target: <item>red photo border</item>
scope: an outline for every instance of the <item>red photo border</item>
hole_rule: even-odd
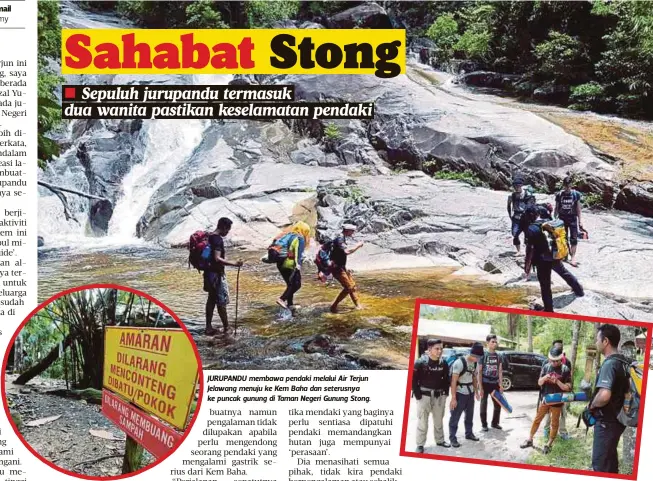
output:
[[[145,472],[158,465],[179,449],[190,432],[198,416],[204,392],[203,368],[198,349],[188,329],[174,312],[157,299],[139,290],[115,284],[89,284],[65,290],[52,296],[32,310],[16,329],[7,346],[2,365],[2,375],[0,381],[0,389],[4,410],[10,425],[18,438],[27,449],[38,459],[50,467],[66,475],[80,479],[103,481],[125,479]],[[25,325],[36,313],[55,300],[68,294],[84,290],[101,288],[112,288],[132,293],[151,301],[170,314],[180,327],[190,339],[198,364],[199,395],[195,412],[176,446],[165,455],[147,466],[134,472],[113,476],[90,476],[73,472],[58,466],[45,458],[27,443],[24,437],[17,429],[10,414],[6,394],[6,381],[5,374],[11,348],[16,338]]]
[[[643,327],[647,328],[646,345],[646,354],[651,351],[653,324],[639,321],[631,321],[570,314],[564,314],[513,308],[430,300],[418,298],[415,303],[414,320],[413,325],[403,421],[400,451],[400,456],[424,459],[432,459],[484,465],[497,466],[542,471],[620,479],[636,480],[638,471],[641,440],[643,429],[643,416],[645,405],[646,389],[649,367],[649,356],[645,355],[641,399],[634,458],[633,463],[633,471],[631,475],[598,472],[558,467],[532,465],[525,463],[508,462],[447,455],[420,453],[409,451],[405,449],[412,387],[413,365],[415,361],[415,353],[417,346],[418,328],[421,306],[426,305],[469,309],[552,318],[587,321],[597,323],[609,323],[613,324]]]

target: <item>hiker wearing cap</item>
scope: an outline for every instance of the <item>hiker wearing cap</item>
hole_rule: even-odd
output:
[[[564,222],[565,227],[570,246],[570,253],[571,257],[570,262],[572,266],[577,267],[577,263],[575,259],[576,255],[578,240],[579,228],[583,230],[581,219],[581,204],[582,194],[572,188],[572,179],[568,176],[563,181],[563,188],[560,192],[556,194],[555,201],[556,205],[555,210],[555,216]]]
[[[331,306],[331,312],[336,313],[338,309],[338,305],[349,295],[357,310],[361,308],[358,297],[356,284],[351,273],[346,267],[347,261],[347,257],[361,248],[365,244],[361,242],[350,248],[347,243],[352,237],[356,230],[356,226],[352,224],[344,224],[342,230],[342,234],[334,239],[331,254],[331,264],[333,277],[339,281],[343,288]]]
[[[522,216],[528,206],[535,204],[535,197],[529,189],[523,187],[523,180],[517,177],[513,182],[514,191],[508,196],[507,207],[509,217],[511,220],[511,229],[513,240],[513,244],[516,249],[516,255],[520,254],[521,245],[519,236],[524,230],[521,221]]]
[[[204,291],[208,293],[205,309],[206,321],[205,335],[216,335],[218,331],[212,327],[213,314],[216,307],[223,325],[223,334],[227,335],[228,323],[228,319],[226,307],[229,303],[229,292],[225,270],[225,266],[240,267],[244,264],[241,259],[236,262],[230,262],[226,260],[226,253],[223,238],[227,236],[231,230],[232,222],[229,218],[224,217],[219,219],[216,230],[209,234],[208,241],[211,248],[211,254],[209,266],[204,272]]]
[[[310,242],[310,226],[304,222],[297,222],[289,229],[289,233],[294,234],[289,241],[287,252],[287,257],[277,263],[277,267],[286,284],[286,289],[277,300],[278,304],[285,309],[290,309],[294,314],[297,306],[294,305],[294,295],[298,292],[301,287],[301,268],[304,257],[304,252]]]
[[[545,220],[541,218],[540,208],[534,205],[528,207],[524,214],[528,227],[526,233],[527,245],[524,271],[528,277],[532,266],[536,266],[538,279],[540,286],[542,299],[544,307],[544,311],[553,312],[553,298],[551,286],[551,271],[556,272],[572,289],[576,296],[580,297],[584,295],[583,287],[572,273],[567,270],[559,259],[555,259],[553,254],[554,240],[549,238],[543,228]]]
[[[486,342],[488,349],[480,360],[478,373],[479,379],[478,385],[482,386],[481,391],[480,417],[483,431],[488,431],[487,414],[488,397],[493,391],[497,390],[503,393],[502,382],[502,356],[496,350],[498,346],[497,335],[491,334],[486,337]],[[493,413],[491,427],[500,430],[503,428],[499,425],[501,410],[501,405],[492,397],[493,405]]]
[[[564,403],[546,404],[543,401],[545,395],[571,391],[571,375],[570,371],[566,366],[562,364],[562,358],[563,354],[561,349],[557,347],[551,347],[548,356],[549,361],[542,366],[539,380],[540,392],[537,411],[531,427],[529,438],[521,444],[521,448],[533,447],[533,439],[540,425],[547,414],[551,414],[551,428],[547,442],[543,448],[544,454],[548,454],[556,437],[558,432],[561,413]]]
[[[605,358],[595,382],[593,396],[589,409],[595,419],[592,455],[592,470],[601,472],[618,473],[618,443],[626,427],[617,418],[624,405],[625,397],[630,383],[627,368],[629,363],[623,355],[619,353],[618,348],[621,338],[621,334],[617,326],[609,324],[599,326],[596,338],[596,348]]]
[[[558,432],[561,439],[566,440],[570,439],[566,426],[567,410],[566,405],[561,409],[561,414]],[[558,348],[563,351],[562,358],[562,364],[568,368],[570,372],[570,378],[573,386],[573,375],[571,363],[564,352],[563,345],[563,340],[559,339],[553,341],[552,346]],[[550,412],[546,417],[544,423],[544,435],[548,438],[550,430],[551,419]]]
[[[456,448],[460,447],[456,437],[459,421],[463,413],[465,414],[465,439],[476,441],[480,439],[473,434],[473,423],[474,405],[475,399],[480,400],[481,394],[476,372],[477,368],[477,364],[484,354],[483,345],[477,342],[472,347],[470,353],[457,359],[451,366],[451,397],[450,406],[451,414],[449,422],[449,436],[451,445]]]
[[[428,339],[426,354],[415,361],[412,382],[412,391],[417,402],[418,416],[417,435],[417,453],[423,453],[425,443],[427,439],[429,415],[433,417],[433,432],[437,447],[438,446],[447,448],[451,446],[445,440],[443,426],[443,420],[445,413],[446,401],[450,386],[449,365],[442,359],[443,343],[438,339]]]

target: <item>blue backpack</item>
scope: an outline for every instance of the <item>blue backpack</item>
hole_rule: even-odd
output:
[[[292,242],[298,235],[294,233],[286,233],[277,237],[268,248],[267,263],[276,263],[285,261],[289,256],[289,249]]]

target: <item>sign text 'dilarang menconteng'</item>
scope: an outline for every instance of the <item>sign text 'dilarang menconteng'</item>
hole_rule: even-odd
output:
[[[233,74],[238,73],[261,74],[372,74],[380,78],[391,78],[406,72],[405,29],[342,29],[280,30],[270,29],[238,30],[186,30],[62,29],[62,74]]]

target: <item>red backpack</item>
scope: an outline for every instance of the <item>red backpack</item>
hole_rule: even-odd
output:
[[[191,265],[199,271],[204,271],[210,266],[211,248],[209,241],[209,232],[203,231],[197,231],[190,236],[188,247],[189,249],[189,269]]]

